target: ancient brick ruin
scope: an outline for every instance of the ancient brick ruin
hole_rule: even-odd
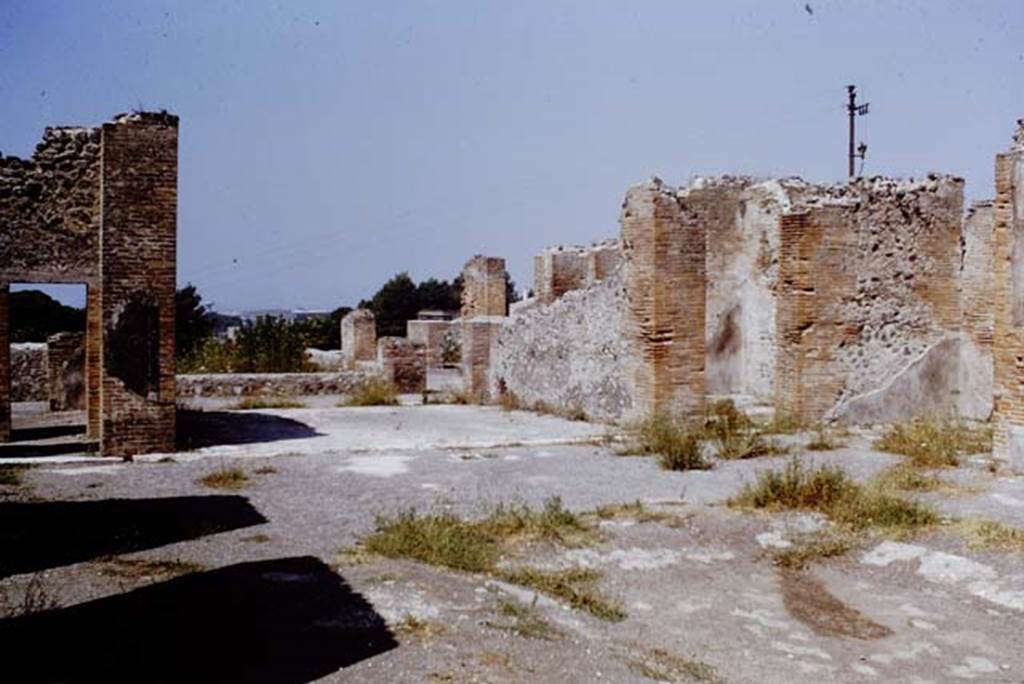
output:
[[[9,339],[8,292],[11,283],[82,283],[87,287],[84,357],[84,403],[87,414],[87,436],[104,455],[119,456],[173,449],[175,441],[175,375],[174,342],[178,120],[173,114],[140,112],[120,116],[98,128],[48,128],[31,159],[0,157],[0,252],[5,256],[0,266],[0,440],[10,440],[11,365]]]
[[[375,361],[377,353],[377,337],[375,315],[368,309],[356,309],[345,315],[341,322],[341,347],[345,366],[352,369],[358,361]]]

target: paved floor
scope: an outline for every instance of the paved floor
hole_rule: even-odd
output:
[[[617,456],[604,427],[476,406],[427,406],[390,409],[306,409],[220,414],[200,426],[206,445],[191,451],[127,463],[46,464],[26,471],[20,487],[1,487],[0,512],[6,560],[0,560],[0,601],[8,614],[35,609],[28,617],[0,620],[0,642],[15,646],[7,671],[124,679],[144,668],[139,678],[207,680],[389,682],[587,682],[714,681],[749,682],[896,681],[1024,682],[1024,567],[1018,554],[973,551],[955,534],[941,530],[910,541],[874,539],[860,550],[816,565],[807,573],[781,573],[768,557],[773,548],[825,523],[812,515],[742,515],[721,504],[760,470],[780,465],[783,458],[719,463],[710,472],[662,472],[652,459]],[[500,501],[538,505],[553,495],[577,512],[638,499],[673,516],[669,522],[602,521],[603,542],[583,549],[541,545],[528,550],[530,564],[547,568],[579,566],[601,569],[600,590],[620,602],[629,615],[621,623],[604,622],[535,593],[481,576],[451,572],[403,561],[353,559],[340,552],[372,530],[376,515],[441,506],[473,515]],[[980,464],[943,475],[971,486],[933,500],[948,515],[978,515],[1023,525],[1024,478],[994,476]],[[871,450],[864,436],[854,436],[847,448],[803,458],[839,463],[857,478],[865,479],[898,459]],[[249,478],[237,492],[208,489],[197,480],[224,467],[241,467]],[[510,601],[547,623],[551,640],[527,637],[506,608]],[[39,660],[32,647],[57,643],[61,658]]]

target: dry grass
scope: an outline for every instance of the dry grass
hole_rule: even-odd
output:
[[[629,669],[641,676],[654,681],[665,682],[700,682],[710,684],[722,681],[714,667],[695,658],[683,658],[670,653],[663,649],[656,648],[645,650],[637,656],[625,658],[625,663]]]
[[[248,397],[243,399],[232,408],[239,410],[282,409],[303,408],[307,407],[304,403],[285,397]]]
[[[933,510],[922,504],[900,498],[875,487],[866,487],[851,480],[841,468],[825,465],[808,470],[798,458],[792,458],[783,469],[762,472],[755,483],[746,485],[738,495],[728,502],[733,507],[774,511],[793,510],[816,511],[827,516],[833,521],[855,531],[874,529],[901,536],[907,535],[938,522],[938,516]]]
[[[625,616],[622,610],[596,593],[592,586],[601,575],[596,571],[577,568],[549,572],[527,567],[499,568],[498,560],[514,546],[530,541],[546,541],[570,545],[584,543],[597,537],[594,530],[575,514],[565,509],[558,498],[551,498],[540,511],[521,506],[499,505],[480,520],[468,521],[451,512],[441,511],[421,514],[411,509],[394,517],[378,517],[375,532],[362,541],[360,548],[366,552],[387,557],[409,558],[431,565],[490,575],[511,583],[522,585],[565,601],[575,608],[585,610],[603,619],[618,620]]]
[[[36,573],[29,579],[19,599],[13,599],[8,587],[0,585],[0,617],[17,617],[42,612],[60,607],[60,600],[45,581],[43,573]]]
[[[392,406],[398,405],[398,396],[393,384],[385,380],[373,378],[362,382],[356,385],[350,395],[337,405],[344,407]]]
[[[398,634],[403,635],[414,636],[422,640],[428,640],[444,633],[446,629],[444,625],[438,622],[430,620],[423,620],[411,614],[406,614],[402,620],[394,627],[394,631]]]
[[[707,410],[701,435],[714,444],[718,457],[729,460],[745,459],[763,456],[780,455],[788,452],[788,449],[771,440],[765,439],[760,428],[730,400],[723,400],[713,403]]]
[[[279,472],[277,468],[271,465],[264,465],[258,467],[254,469],[254,473],[261,475],[277,474]]]
[[[20,486],[22,483],[22,474],[26,467],[14,465],[0,465],[0,486]]]
[[[980,550],[987,549],[1024,553],[1024,529],[989,520],[973,518],[957,522],[957,527],[972,549]]]
[[[802,431],[807,428],[806,424],[795,415],[782,412],[776,412],[770,421],[764,424],[759,425],[761,432],[768,435],[779,434],[794,434]]]
[[[850,535],[836,534],[825,534],[799,541],[792,546],[778,551],[773,556],[773,560],[779,567],[796,570],[803,569],[812,562],[819,560],[843,555],[856,546],[856,539]]]
[[[819,424],[815,427],[813,439],[806,445],[806,449],[812,451],[826,451],[838,449],[844,446],[842,442],[837,439],[833,430],[823,424]]]
[[[603,520],[623,518],[634,520],[639,523],[657,522],[673,528],[680,527],[686,523],[687,518],[679,515],[646,507],[643,502],[638,499],[632,502],[616,504],[609,504],[600,506],[594,510],[594,515],[599,519]]]
[[[992,451],[992,431],[990,426],[975,426],[962,421],[947,419],[918,419],[909,422],[892,425],[874,444],[877,449],[906,456],[911,464],[918,467],[932,468],[957,466],[961,455]]]
[[[222,468],[207,474],[198,480],[197,482],[207,487],[218,489],[233,490],[241,489],[245,485],[249,478],[241,468],[235,467],[230,468]]]
[[[102,564],[100,572],[105,575],[129,579],[154,578],[168,578],[203,571],[205,566],[194,563],[175,560],[157,560],[114,558],[110,558],[100,561]]]
[[[685,421],[662,414],[655,414],[630,427],[630,444],[621,452],[625,455],[656,455],[662,468],[668,470],[702,470],[711,468],[713,464],[704,457],[701,439],[701,431],[689,425]]]
[[[537,613],[534,606],[527,606],[511,601],[502,601],[497,608],[498,615],[512,622],[497,623],[490,621],[484,623],[489,627],[513,633],[523,638],[550,641],[556,640],[562,636],[561,632]]]
[[[887,491],[920,492],[935,491],[943,489],[951,489],[948,485],[934,475],[929,475],[907,461],[885,469],[874,478],[873,483],[881,489]]]

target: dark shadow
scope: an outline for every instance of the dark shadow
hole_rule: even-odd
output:
[[[4,458],[27,458],[62,455],[83,454],[92,454],[98,452],[98,442],[70,439],[64,441],[43,444],[35,443],[0,443],[0,462]]]
[[[177,443],[180,450],[194,449],[208,446],[261,443],[321,436],[316,430],[302,422],[290,418],[253,412],[203,411],[178,408],[177,416]]]
[[[58,425],[42,427],[22,428],[12,428],[10,442],[51,439],[75,435],[84,435],[87,427],[83,424],[74,424],[70,425]]]
[[[100,556],[130,552],[268,522],[243,496],[193,496],[143,499],[111,499],[95,501],[19,502],[0,502],[0,577],[36,571],[86,560]]]
[[[307,556],[234,565],[181,577],[119,595],[68,607],[0,621],[0,641],[5,653],[2,666],[4,680],[15,682],[90,681],[118,682],[308,682],[397,646],[385,623],[368,602],[319,559]]]

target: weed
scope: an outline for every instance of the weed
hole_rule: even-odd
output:
[[[922,504],[900,498],[874,487],[868,488],[853,481],[839,467],[823,465],[809,471],[798,458],[793,458],[780,470],[760,472],[756,484],[747,484],[736,498],[730,499],[729,504],[734,507],[774,510],[809,510],[821,512],[834,521],[854,530],[880,529],[897,534],[905,534],[936,523],[938,518],[934,511]]]
[[[350,395],[343,401],[338,406],[355,407],[378,406],[394,406],[399,404],[396,390],[391,382],[377,378],[373,378],[362,381],[355,386]]]
[[[796,415],[783,412],[776,412],[770,421],[760,426],[762,434],[794,434],[803,431],[807,425]]]
[[[56,596],[50,593],[50,589],[44,581],[43,573],[36,573],[31,576],[19,601],[11,601],[5,587],[0,586],[0,616],[13,617],[22,616],[54,609],[60,606],[60,601]]]
[[[443,633],[445,629],[441,623],[421,619],[411,614],[406,614],[402,620],[395,627],[396,633],[406,635],[416,636],[422,639],[428,639]]]
[[[234,467],[232,468],[221,468],[206,475],[199,479],[198,483],[211,488],[233,490],[242,488],[248,480],[248,477],[241,468]]]
[[[832,431],[826,426],[822,424],[818,424],[815,428],[815,436],[805,447],[811,451],[826,451],[833,450],[843,447],[842,443],[834,438]]]
[[[551,571],[541,570],[529,567],[520,567],[497,570],[496,574],[499,578],[510,583],[531,588],[542,593],[562,600],[575,609],[583,610],[600,619],[615,622],[623,620],[627,615],[620,606],[602,597],[593,591],[593,586],[601,576],[597,570],[586,568],[573,568]]]
[[[766,440],[759,429],[748,416],[736,408],[732,400],[721,400],[712,404],[706,413],[702,432],[702,436],[715,444],[718,457],[729,460],[743,459],[787,453],[788,449],[771,440]]]
[[[263,533],[259,533],[241,538],[240,541],[252,543],[266,543],[270,541],[271,537]]]
[[[641,500],[637,499],[631,503],[611,504],[600,506],[594,510],[594,515],[600,519],[630,518],[640,523],[653,522],[659,522],[671,527],[679,527],[686,522],[686,518],[675,514],[651,509],[645,506]]]
[[[406,557],[433,565],[471,572],[487,572],[492,569],[498,555],[497,542],[483,531],[479,525],[464,521],[454,513],[442,512],[420,515],[414,510],[407,510],[392,518],[378,518],[375,532],[363,540],[363,547],[369,552],[388,557]]]
[[[131,579],[159,577],[160,578],[167,578],[201,571],[205,569],[202,565],[189,562],[174,560],[167,561],[161,560],[131,559],[121,558],[109,558],[104,560],[100,571],[105,575]]]
[[[271,465],[265,465],[257,467],[254,471],[255,473],[261,475],[277,474],[279,472],[277,468]]]
[[[519,603],[511,601],[504,601],[499,604],[497,611],[500,616],[514,620],[511,624],[503,624],[492,622],[484,623],[489,627],[510,632],[524,638],[551,641],[561,638],[561,633],[535,611],[534,606],[525,606]]]
[[[694,658],[683,658],[670,653],[663,649],[655,648],[643,651],[639,656],[626,659],[625,663],[630,669],[641,676],[655,681],[668,682],[690,681],[703,682],[710,684],[722,681],[713,666]]]
[[[812,561],[843,555],[852,549],[856,541],[848,535],[822,535],[810,539],[799,541],[792,546],[778,551],[773,556],[774,563],[780,567],[795,570],[803,569]]]
[[[307,406],[303,403],[286,397],[267,397],[246,397],[233,407],[237,410],[285,409],[300,408],[304,408]]]
[[[876,486],[885,491],[915,491],[919,492],[940,490],[949,486],[937,477],[925,473],[919,468],[909,463],[901,463],[884,470],[875,477],[873,481]]]
[[[874,444],[876,449],[907,456],[911,464],[920,467],[950,467],[958,465],[960,455],[990,451],[992,447],[992,431],[990,426],[973,426],[958,420],[917,419],[909,422],[892,425]]]
[[[691,427],[681,420],[670,417],[664,414],[655,414],[631,427],[632,442],[623,453],[629,455],[657,455],[662,468],[670,470],[710,469],[711,463],[704,458],[700,431]]]
[[[0,467],[0,485],[5,486],[18,486],[22,484],[22,473],[25,468],[24,466],[10,465],[4,465]]]
[[[959,529],[965,536],[972,549],[991,549],[1024,553],[1024,529],[989,520],[975,518],[957,522]]]

